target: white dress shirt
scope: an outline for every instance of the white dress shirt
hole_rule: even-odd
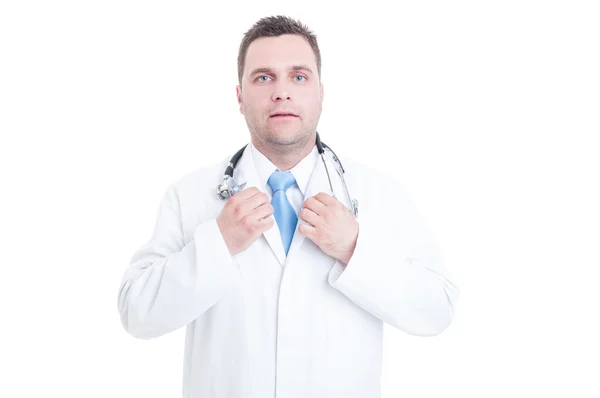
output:
[[[306,189],[315,165],[318,156],[316,144],[310,153],[306,156],[295,166],[290,171],[297,182],[287,189],[286,193],[288,200],[298,216],[304,202],[305,198]],[[273,193],[272,189],[267,182],[269,178],[274,171],[279,170],[269,159],[250,143],[250,147],[253,158],[253,162],[260,181],[260,186],[265,193],[269,196],[269,201],[272,199]]]

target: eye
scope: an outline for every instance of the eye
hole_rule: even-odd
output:
[[[297,75],[296,77],[295,75],[295,80],[299,82],[307,80],[306,79],[306,77],[301,75]]]
[[[269,76],[264,75],[257,77],[257,81],[264,82],[268,81],[266,80],[269,79],[270,79]]]

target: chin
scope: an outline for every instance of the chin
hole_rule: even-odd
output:
[[[277,131],[271,131],[267,132],[266,140],[273,144],[280,145],[292,145],[296,144],[301,141],[305,138],[305,134],[303,132],[295,130],[296,131],[291,131],[284,129]]]

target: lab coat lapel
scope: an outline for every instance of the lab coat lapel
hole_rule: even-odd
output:
[[[247,146],[236,168],[235,167],[234,178],[237,184],[241,184],[246,183],[244,189],[255,187],[264,193],[264,187],[259,186],[259,178],[254,165],[250,148],[250,146]],[[263,235],[277,259],[282,268],[286,257],[279,229],[277,224],[275,221],[273,227],[264,232]]]
[[[335,192],[335,196],[333,194],[330,187],[327,174],[321,155],[318,156],[312,173],[308,183],[304,197],[305,202],[309,198],[314,196],[321,192],[323,192],[335,197],[347,207],[350,208],[345,195],[343,184],[336,170],[334,162],[328,154],[328,152],[324,152],[327,163],[327,168]],[[297,225],[288,254],[288,258],[292,256],[300,247],[306,237],[297,230],[301,224],[307,223],[299,217]]]

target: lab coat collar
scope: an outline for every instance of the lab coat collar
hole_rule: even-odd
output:
[[[241,158],[234,172],[234,178],[237,184],[245,184],[244,189],[255,187],[265,193],[265,188],[261,182],[253,162],[252,150],[250,144],[245,149]],[[307,184],[305,194],[305,200],[321,192],[334,196],[331,190],[328,179],[327,174],[321,155],[317,155],[314,167]],[[286,257],[278,226],[275,221],[273,227],[263,233],[264,236],[280,264],[283,267],[286,261]],[[333,160],[326,150],[325,157],[334,190],[336,194],[335,197],[347,207],[350,207],[346,199],[342,182],[338,174]],[[296,251],[300,248],[306,237],[298,231],[299,226],[306,222],[299,218],[289,251],[287,257],[288,259],[292,257]]]
[[[265,192],[265,188],[261,182],[253,162],[251,143],[245,149],[242,156],[234,170],[234,179],[237,184],[241,185],[245,183],[244,190],[255,186],[260,192]],[[286,256],[281,238],[279,229],[275,221],[273,227],[263,232],[263,236],[264,236],[276,257],[282,267],[285,261]]]

